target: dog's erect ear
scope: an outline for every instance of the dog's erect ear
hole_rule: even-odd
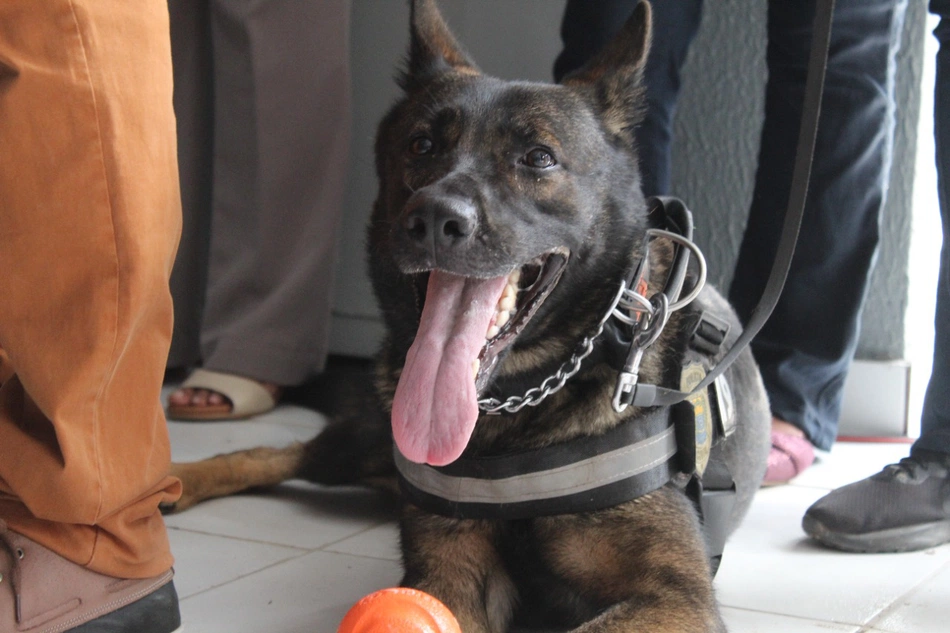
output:
[[[405,90],[411,90],[446,72],[457,72],[465,74],[478,74],[479,70],[463,51],[446,24],[433,0],[411,0],[411,34],[409,55],[406,70],[399,79],[400,86]]]
[[[606,126],[612,133],[619,134],[631,133],[633,127],[642,120],[643,96],[642,77],[651,41],[651,8],[648,2],[641,0],[618,34],[609,42],[607,46],[584,66],[565,77],[561,83],[566,86],[587,87],[593,88]]]

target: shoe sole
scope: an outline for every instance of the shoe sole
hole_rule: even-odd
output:
[[[848,534],[834,531],[827,528],[819,521],[806,515],[801,523],[806,534],[823,544],[839,550],[860,553],[894,553],[916,551],[932,548],[950,541],[950,521],[935,522],[906,527],[895,528],[862,534]]]

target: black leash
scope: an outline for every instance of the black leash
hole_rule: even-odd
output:
[[[816,11],[813,21],[813,36],[806,81],[801,122],[790,194],[783,227],[775,259],[763,294],[739,337],[725,355],[690,394],[648,385],[640,385],[633,403],[637,406],[661,406],[673,404],[706,388],[730,366],[762,328],[774,310],[785,284],[794,253],[805,208],[817,135],[824,82],[830,45],[830,40],[835,0],[817,0]]]

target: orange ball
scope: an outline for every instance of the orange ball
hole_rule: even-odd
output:
[[[461,633],[459,624],[449,609],[437,599],[425,592],[408,588],[388,588],[369,594],[357,602],[348,612],[338,628],[337,633]]]

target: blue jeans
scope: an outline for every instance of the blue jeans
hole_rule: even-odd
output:
[[[891,158],[893,77],[906,0],[837,0],[826,83],[810,189],[798,245],[785,289],[773,315],[752,345],[771,399],[773,415],[801,427],[816,447],[828,449],[836,437],[844,380],[857,346],[860,314],[879,240],[880,222]],[[760,297],[773,261],[791,186],[793,151],[797,141],[815,1],[769,3],[766,106],[753,200],[729,297],[743,320],[747,320]],[[699,23],[703,0],[654,0],[654,45],[645,72],[649,114],[637,134],[646,195],[666,193],[669,186],[670,134],[683,61]],[[580,49],[596,50],[617,30],[622,7],[630,14],[636,0],[569,0],[562,29],[565,48],[555,68],[557,77],[576,67]]]
[[[648,105],[643,123],[637,130],[637,140],[642,176],[642,186],[645,195],[666,195],[670,187],[670,156],[673,118],[680,85],[680,71],[700,23],[703,0],[652,0],[654,36],[644,75]],[[601,49],[613,36],[632,13],[639,0],[567,0],[561,31],[564,49],[555,62],[554,75],[557,82],[569,72],[578,68]]]
[[[925,397],[921,421],[921,435],[912,448],[912,454],[927,451],[950,454],[950,0],[930,0],[930,11],[942,18],[934,33],[940,45],[936,62],[936,79],[934,99],[934,126],[939,202],[943,231],[943,243],[939,263],[939,271],[935,315],[935,334],[932,372]]]

